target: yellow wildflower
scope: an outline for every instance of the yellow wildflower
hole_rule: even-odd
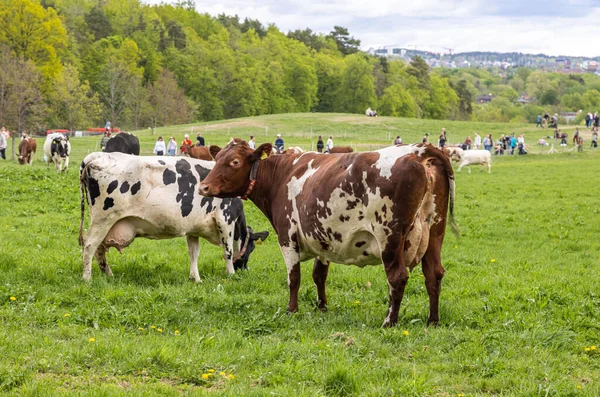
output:
[[[205,374],[207,373],[201,375],[202,377],[202,379],[207,379],[209,378],[209,374]]]
[[[360,301],[358,300],[357,300],[353,303],[356,305],[360,305]]]
[[[10,299],[12,301],[16,301],[17,298],[13,296],[11,296]]]
[[[155,329],[157,327],[153,325],[149,327],[152,329]]]
[[[65,319],[66,317],[70,317],[70,313],[65,313],[64,315]]]
[[[179,330],[175,330],[174,333],[176,335],[180,335],[180,331]]]
[[[143,331],[145,329],[141,327],[138,328],[139,331]]]
[[[228,379],[233,379],[236,377],[232,374],[228,374],[230,375],[227,375]]]
[[[408,336],[409,334],[410,333],[406,330],[404,330],[402,334],[405,336]]]
[[[456,246],[455,244],[454,248],[458,248],[457,244]]]
[[[157,331],[162,333],[163,331],[163,329],[162,328],[158,328]]]
[[[584,350],[587,352],[591,350],[589,347],[585,347]]]
[[[582,389],[582,386],[578,385],[575,387],[578,389]]]
[[[93,337],[89,338],[89,342],[92,343],[96,342],[95,341],[95,339],[96,338]]]
[[[213,369],[209,369],[208,372],[212,374],[213,373],[216,371]]]
[[[497,261],[495,259],[490,259],[492,260],[489,262],[494,263]]]
[[[590,348],[590,350],[596,350],[596,346],[594,345],[593,344]]]
[[[458,392],[457,397],[464,397],[464,394],[460,393],[459,394]]]
[[[224,372],[219,372],[219,375],[222,376],[226,376],[226,373]]]

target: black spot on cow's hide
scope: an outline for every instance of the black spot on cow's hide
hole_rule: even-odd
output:
[[[353,201],[351,200],[347,200],[347,205],[346,210],[351,210],[355,208],[358,204],[360,201],[360,199],[357,199]]]
[[[320,242],[321,248],[326,251],[329,249],[329,244],[327,242],[321,241]]]
[[[367,243],[364,241],[360,241],[356,243],[355,242],[355,246],[360,248],[361,247]]]
[[[333,235],[334,239],[340,242],[342,241],[342,235],[339,233],[338,232],[334,232]]]
[[[176,170],[179,175],[177,182],[178,182],[179,193],[176,197],[177,202],[181,202],[181,213],[183,217],[189,216],[193,208],[193,203],[195,188],[197,181],[191,170],[191,166],[189,162],[183,159],[176,162]]]
[[[365,256],[369,256],[368,252],[364,251],[362,255]]]
[[[206,212],[207,214],[211,212],[212,212],[215,207],[213,205],[213,198],[211,197],[204,197],[206,196],[202,197],[200,204],[203,208],[205,204],[207,205]]]
[[[339,218],[341,222],[344,222],[349,220],[350,218],[350,216],[339,215],[341,216]]]
[[[118,187],[118,181],[116,180],[110,182],[107,189],[107,193],[110,194]]]
[[[134,185],[131,186],[131,194],[134,195],[140,190],[141,186],[141,181],[137,181]]]
[[[89,195],[91,202],[92,207],[94,205],[96,200],[100,195],[100,189],[98,181],[95,179],[91,177],[87,179],[87,183]]]
[[[298,237],[296,232],[294,232],[290,237],[291,242],[293,243],[293,247],[295,252],[299,254],[300,250],[298,242]]]
[[[198,174],[200,178],[200,181],[203,181],[206,177],[210,171],[210,170],[205,168],[198,164],[196,164],[195,167],[196,171]]]
[[[121,186],[120,188],[120,192],[123,194],[127,192],[129,190],[130,186],[128,182],[126,181],[124,181]]]
[[[103,210],[105,210],[105,211],[114,206],[114,202],[113,198],[109,197],[107,197],[104,202],[104,205]]]
[[[163,182],[165,185],[169,185],[175,183],[176,181],[176,173],[168,169],[165,169],[163,173]]]
[[[167,164],[162,160],[158,160],[159,164],[163,165]]]

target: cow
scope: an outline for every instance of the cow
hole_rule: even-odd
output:
[[[44,145],[44,160],[47,164],[48,167],[51,161],[59,172],[63,172],[67,170],[69,165],[69,158],[71,149],[71,145],[67,137],[61,133],[54,133],[47,135]]]
[[[27,164],[31,165],[33,160],[33,156],[36,152],[37,148],[37,144],[35,138],[25,137],[20,141],[19,146],[19,155],[18,160],[19,164],[23,165],[27,163]]]
[[[334,147],[324,153],[331,154],[350,153],[351,153],[355,150],[352,147],[348,146],[341,146],[337,147]]]
[[[295,147],[290,147],[282,152],[282,154],[288,154],[299,155],[305,152],[304,151],[302,148],[301,148],[297,146]]]
[[[104,152],[108,153],[112,153],[117,152],[134,155],[140,155],[140,146],[139,139],[134,135],[129,133],[121,132],[109,140],[106,145]]]
[[[314,257],[313,279],[317,287],[318,307],[325,311],[327,304],[325,285],[330,261],[345,264],[353,264],[361,267],[383,263],[389,285],[389,307],[383,326],[393,326],[398,320],[398,312],[409,275],[407,268],[412,269],[421,261],[430,303],[429,324],[439,323],[438,303],[444,270],[440,258],[449,207],[450,223],[455,228],[453,211],[455,182],[450,161],[441,151],[428,144],[422,144],[388,148],[373,152],[353,153],[331,156],[310,152],[297,156],[270,156],[272,145],[266,142],[253,151],[244,140],[236,139],[221,151],[212,170],[199,186],[200,193],[210,197],[228,198],[240,196],[251,199],[270,221],[278,235],[278,241],[287,267],[290,296],[288,312],[298,311],[298,293],[300,282],[300,262]]]
[[[482,169],[487,165],[488,169],[488,173],[491,173],[491,153],[487,150],[464,150],[460,148],[456,147],[447,148],[447,152],[451,160],[455,162],[459,162],[459,167],[457,172],[460,172],[463,166],[467,166],[469,174],[471,172],[470,165],[477,164],[482,164]]]
[[[213,161],[215,157],[221,149],[218,145],[212,145],[208,147],[198,147],[191,145],[184,145],[184,149],[182,152],[195,159],[210,161]]]
[[[213,244],[222,246],[227,270],[230,274],[239,269],[246,269],[249,256],[258,240],[266,240],[268,232],[255,233],[246,224],[242,201],[236,198],[232,199],[209,198],[196,194],[196,186],[208,173],[215,163],[193,159],[157,156],[139,157],[118,153],[95,152],[87,156],[83,161],[80,172],[81,188],[81,219],[78,243],[83,246],[83,279],[91,280],[92,259],[94,254],[102,271],[110,276],[112,272],[106,260],[106,253],[111,246],[121,252],[137,237],[164,239],[185,236],[190,260],[190,279],[199,283],[200,277],[198,272],[199,236]],[[90,209],[91,221],[87,237],[83,239],[83,228],[86,200]]]

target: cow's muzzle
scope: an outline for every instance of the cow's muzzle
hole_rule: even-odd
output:
[[[210,197],[215,196],[217,192],[212,191],[211,186],[205,183],[201,183],[199,186],[199,193],[202,195]]]

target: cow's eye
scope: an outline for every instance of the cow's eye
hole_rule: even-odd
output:
[[[240,162],[238,161],[240,160],[236,159],[232,161],[231,164],[233,166],[238,166]]]

